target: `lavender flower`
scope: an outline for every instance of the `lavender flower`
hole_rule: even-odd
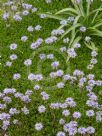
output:
[[[46,112],[45,111],[46,109],[44,105],[42,105],[38,107],[39,114],[40,113]]]
[[[65,136],[65,133],[61,131],[59,132],[58,132],[56,136]]]
[[[70,115],[70,114],[69,110],[63,110],[62,114],[66,117]]]
[[[21,39],[22,42],[26,42],[28,39],[28,37],[26,36],[22,36]]]
[[[95,133],[95,129],[94,128],[90,126],[91,127],[87,127],[86,130],[86,132],[89,134],[94,134]]]
[[[91,117],[95,115],[94,111],[92,110],[88,110],[87,112],[86,110],[86,115],[89,117]]]
[[[41,130],[43,127],[42,123],[37,123],[35,124],[35,128],[37,131],[41,131]]]
[[[73,115],[73,117],[77,119],[81,117],[81,113],[79,112],[74,112]]]

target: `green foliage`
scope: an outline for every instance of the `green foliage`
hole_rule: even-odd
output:
[[[71,40],[69,46],[72,45],[72,47],[74,42],[75,44],[75,39],[80,36],[79,40],[77,42],[81,40],[83,41],[87,47],[93,50],[97,50],[96,46],[95,48],[95,43],[91,41],[91,42],[88,43],[84,42],[84,40],[85,36],[91,36],[89,37],[95,36],[102,37],[102,31],[99,30],[99,26],[100,28],[102,25],[101,13],[102,9],[102,3],[101,6],[98,8],[94,9],[93,7],[93,3],[89,0],[86,2],[85,2],[82,0],[81,1],[80,3],[75,2],[75,0],[71,0],[72,6],[72,7],[65,8],[61,10],[58,11],[54,14],[45,13],[46,15],[46,17],[51,18],[58,20],[62,20],[62,19],[67,21],[68,17],[70,16],[74,17],[74,22],[71,24],[70,25],[68,21],[67,24],[68,25],[62,25],[57,29],[60,29],[65,28],[65,32],[61,37],[61,39],[68,35],[71,35]],[[86,31],[84,33],[80,32],[80,27],[82,26],[86,27]]]

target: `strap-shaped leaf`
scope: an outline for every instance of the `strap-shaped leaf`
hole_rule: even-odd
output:
[[[91,0],[88,0],[87,3],[87,17],[89,14],[90,10]]]
[[[98,49],[95,45],[95,43],[91,41],[91,44],[94,50],[98,51]]]
[[[77,32],[75,32],[75,27],[72,31],[71,41],[70,41],[69,45],[71,45],[75,37]],[[76,25],[80,17],[81,16],[77,16],[74,21],[73,25]]]
[[[79,4],[79,8],[81,13],[81,16],[85,16],[85,13],[83,5],[83,0],[81,0]]]
[[[55,15],[47,13],[43,13],[44,14],[45,14],[47,18],[50,18],[58,20],[65,20],[65,18]],[[41,13],[37,13],[38,15],[43,14]]]
[[[72,46],[72,47],[82,39],[82,38],[83,37],[79,36],[73,41]]]
[[[95,28],[89,28],[90,32],[91,32],[90,35],[94,35],[97,36],[102,37],[102,31],[99,30]]]
[[[82,25],[78,23],[78,24],[72,26],[68,29],[67,30],[61,37],[61,39],[65,36],[71,31],[75,28],[79,27],[80,26]]]
[[[98,12],[102,11],[102,8],[97,8],[99,9],[94,10],[91,12],[90,12],[89,16],[93,14],[98,11],[100,11]]]
[[[68,12],[66,13],[71,12],[75,14],[79,14],[78,13],[75,9],[71,8],[66,8],[64,9],[63,9],[55,13],[55,15],[62,14],[65,12]]]
[[[66,26],[70,26],[70,24],[66,24],[68,25],[59,25],[61,26],[57,28],[60,29],[61,29]]]
[[[98,13],[101,11],[99,10],[97,11],[96,12],[92,20],[92,22],[93,24],[95,20],[98,15]],[[99,9],[101,9],[102,7],[102,5],[101,5]]]
[[[93,28],[96,28],[102,26],[102,21],[93,26]]]
[[[76,0],[71,0],[71,1],[75,8],[78,13],[79,15],[80,13],[80,11],[78,6],[76,2],[74,1]]]
[[[89,49],[94,50],[99,50],[94,46],[96,45],[92,42],[89,43],[85,42],[84,43]]]

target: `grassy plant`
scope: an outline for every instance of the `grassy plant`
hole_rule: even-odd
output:
[[[80,0],[79,4],[76,0],[71,0],[72,5],[71,7],[65,8],[53,14],[45,13],[46,15],[46,17],[51,18],[62,21],[63,20],[67,21],[67,24],[63,25],[59,25],[61,26],[57,29],[60,29],[65,28],[65,32],[60,38],[60,39],[64,38],[64,37],[69,35],[70,37],[70,41],[69,46],[73,47],[73,43],[74,44],[79,41],[82,40],[85,45],[92,50],[97,50],[96,46],[95,48],[95,43],[91,40],[88,42],[85,41],[85,36],[93,37],[94,36],[102,37],[102,31],[99,30],[99,29],[102,25],[101,13],[102,9],[102,5],[98,8],[94,9],[93,6],[93,2],[92,4],[91,0],[86,1]],[[68,21],[68,17],[71,17],[69,16],[74,17],[74,19],[73,23],[71,23]],[[85,32],[81,32],[80,29],[80,28],[84,26],[86,28]]]

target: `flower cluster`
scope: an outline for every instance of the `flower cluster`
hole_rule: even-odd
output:
[[[32,92],[31,90],[27,90],[25,93],[25,94],[17,92],[15,88],[5,88],[2,93],[0,91],[0,101],[1,99],[0,108],[1,112],[0,115],[0,119],[2,122],[2,128],[5,132],[7,130],[9,126],[15,124],[13,125],[17,124],[18,126],[19,121],[20,120],[16,119],[16,115],[23,113],[24,115],[22,116],[29,114],[29,109],[27,108],[27,104],[31,102],[30,95],[31,97]],[[19,106],[19,102],[20,102],[23,107],[22,108],[18,108],[17,103],[15,108],[14,106],[12,107],[8,106],[11,104],[11,105],[14,104],[14,98],[15,100],[18,99],[18,102],[19,100],[18,104]]]

